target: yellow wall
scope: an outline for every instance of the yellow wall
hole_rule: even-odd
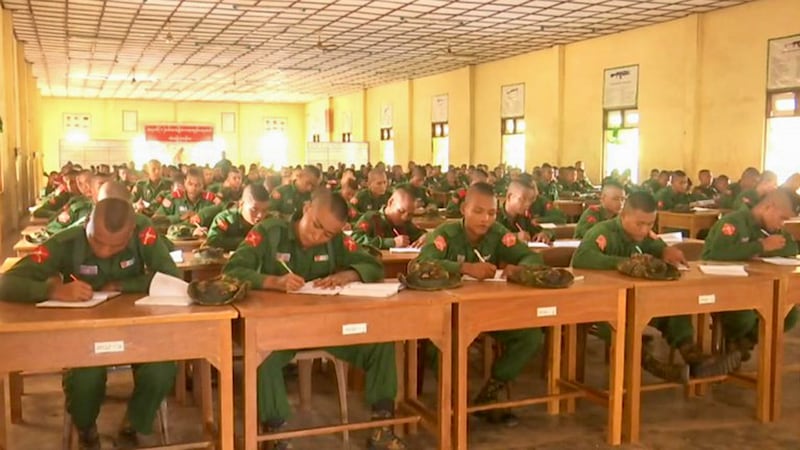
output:
[[[373,88],[366,90],[366,106],[365,123],[367,140],[370,150],[370,160],[374,163],[382,160],[383,156],[380,152],[380,136],[382,107],[385,103],[392,107],[392,127],[394,135],[395,162],[401,162],[408,161],[410,156],[411,142],[410,101],[411,81],[402,81]]]
[[[59,141],[62,137],[64,113],[89,113],[92,119],[90,139],[116,139],[131,140],[143,134],[144,125],[154,123],[185,123],[214,125],[215,135],[225,140],[228,158],[237,163],[247,164],[261,161],[259,145],[264,132],[264,119],[268,117],[286,118],[289,142],[289,163],[296,164],[302,162],[305,156],[304,104],[248,104],[213,102],[184,102],[100,99],[80,99],[45,97],[42,101],[42,143],[45,150],[45,167],[51,170],[57,169]],[[138,119],[138,132],[122,132],[122,111],[137,111]],[[221,112],[234,112],[236,116],[236,128],[234,133],[221,133]]]
[[[365,128],[365,95],[364,90],[345,95],[333,97],[331,101],[334,113],[333,122],[333,141],[342,141],[342,134],[349,131],[351,134],[351,142],[363,142],[366,138],[364,130]],[[350,123],[347,123],[348,119]]]

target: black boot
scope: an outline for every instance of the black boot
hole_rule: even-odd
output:
[[[680,365],[662,362],[654,356],[651,342],[643,340],[641,364],[643,369],[653,375],[666,381],[686,384],[689,380],[689,369],[688,365]]]
[[[385,426],[374,429],[367,441],[367,450],[406,450],[408,447],[405,442],[396,436],[391,426]],[[394,404],[393,400],[382,400],[372,406],[372,420],[384,420],[394,418]]]
[[[78,429],[78,444],[79,450],[101,450],[99,435],[95,423],[89,427],[82,429]]]
[[[741,362],[748,362],[751,358],[751,352],[754,350],[755,344],[751,339],[747,337],[742,338],[730,340],[726,342],[726,347],[729,352],[738,351],[741,356]]]
[[[132,428],[130,424],[126,422],[120,429],[115,440],[114,445],[115,450],[131,450],[139,448],[139,442],[137,432]]]
[[[474,405],[482,405],[496,403],[500,400],[501,396],[507,390],[507,383],[491,378],[490,378],[483,387],[474,400]],[[493,424],[503,424],[508,427],[516,427],[519,423],[519,418],[509,409],[503,408],[474,412],[475,416]]]
[[[265,449],[270,448],[273,450],[289,450],[293,448],[292,443],[288,440],[276,440],[274,441],[269,441],[268,444],[271,444],[271,447],[263,442],[259,445],[260,448]],[[275,433],[280,431],[285,425],[285,421],[280,419],[276,420],[271,420],[265,423],[262,423],[261,428],[267,432]]]
[[[690,342],[681,345],[678,349],[683,359],[690,367],[690,374],[692,378],[702,378],[726,375],[737,369],[741,365],[742,356],[740,352],[736,350],[721,354],[715,355],[707,355],[695,344]]]

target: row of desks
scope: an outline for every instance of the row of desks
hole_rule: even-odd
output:
[[[252,291],[248,298],[232,307],[134,307],[135,296],[125,295],[92,309],[70,311],[37,309],[29,305],[0,302],[0,373],[165,360],[205,359],[220,371],[220,394],[219,449],[233,449],[232,363],[231,321],[239,316],[244,362],[244,449],[256,449],[256,442],[267,439],[258,435],[256,407],[256,367],[275,350],[429,339],[440,349],[438,407],[432,413],[416,398],[416,351],[409,351],[401,379],[400,411],[411,413],[398,419],[399,423],[422,423],[438,434],[438,449],[467,449],[467,414],[477,408],[467,405],[467,362],[469,345],[482,331],[553,326],[548,345],[548,392],[545,397],[523,400],[523,404],[547,403],[549,414],[562,413],[561,401],[567,401],[566,412],[574,411],[577,396],[597,401],[608,407],[608,443],[620,444],[623,434],[629,442],[639,441],[641,393],[652,386],[641,386],[641,335],[650,318],[688,314],[706,316],[721,311],[753,309],[761,315],[758,373],[753,381],[741,376],[729,376],[756,387],[755,417],[763,423],[778,418],[780,411],[783,338],[781,323],[792,305],[800,299],[800,270],[752,263],[747,278],[712,277],[702,274],[695,266],[675,283],[634,280],[611,272],[575,271],[586,278],[565,290],[530,289],[503,283],[466,283],[460,288],[436,292],[406,291],[387,299],[348,297],[333,298]],[[579,378],[577,324],[610,321],[615,332],[612,340],[608,388],[586,387]],[[698,326],[698,339],[706,346],[711,346],[706,329]],[[204,406],[204,418],[209,426],[213,416],[210,406]],[[312,430],[311,434],[343,429],[342,425]],[[8,417],[0,419],[0,436],[4,436]],[[371,426],[363,423],[346,425],[355,429]],[[114,342],[119,351],[104,351]],[[299,430],[288,436],[310,434]]]

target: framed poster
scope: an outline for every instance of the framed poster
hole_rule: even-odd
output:
[[[431,122],[437,123],[442,122],[448,122],[448,116],[449,100],[447,94],[432,96],[432,103]]]
[[[392,128],[393,124],[393,104],[382,104],[380,112],[380,128],[384,129],[385,128]]]
[[[122,124],[122,132],[133,132],[137,131],[138,127],[138,115],[137,111],[123,111]]]
[[[768,71],[767,90],[773,90],[788,89],[800,87],[800,34],[782,38],[774,39],[768,41]]]
[[[352,111],[343,111],[341,115],[342,133],[352,133]]]
[[[231,133],[235,132],[235,112],[221,112],[221,131],[224,133]]]
[[[638,65],[628,66],[606,69],[604,73],[603,109],[616,109],[633,108],[637,107],[638,99]]]
[[[501,118],[507,118],[524,117],[524,104],[525,87],[524,83],[517,83],[519,84],[506,85],[501,87]]]

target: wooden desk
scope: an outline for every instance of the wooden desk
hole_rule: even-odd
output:
[[[29,220],[29,225],[35,225],[42,226],[47,225],[50,219],[46,218],[42,218],[36,217],[31,216]]]
[[[334,297],[266,292],[251,292],[245,300],[236,304],[242,320],[242,341],[244,356],[244,402],[244,449],[257,449],[257,442],[271,440],[333,433],[347,430],[364,429],[382,425],[416,423],[422,418],[423,424],[434,429],[439,439],[438,449],[450,449],[451,367],[451,296],[444,292],[426,292],[405,290],[396,296],[384,299],[338,296]],[[257,368],[272,351],[290,349],[304,349],[357,344],[429,339],[440,349],[439,376],[438,414],[428,414],[416,399],[416,366],[409,363],[407,372],[408,386],[398,378],[400,395],[398,413],[402,410],[414,413],[411,417],[398,417],[389,421],[340,424],[309,429],[259,435],[256,398],[257,384]],[[357,324],[368,331],[362,333],[352,334],[344,332],[344,326]]]
[[[176,250],[178,249],[186,251],[187,250],[193,250],[198,248],[205,242],[205,238],[200,239],[184,240],[170,240],[174,246]]]
[[[585,206],[584,202],[580,200],[556,200],[554,203],[555,207],[563,212],[567,216],[575,221],[581,216],[584,210]]]
[[[559,414],[559,401],[586,395],[608,406],[608,443],[618,445],[621,439],[625,321],[626,288],[633,283],[606,278],[602,274],[592,273],[569,288],[556,290],[528,288],[512,284],[495,282],[466,282],[463,287],[447,291],[457,300],[454,306],[454,339],[455,367],[454,380],[455,450],[468,449],[467,432],[468,413],[495,408],[547,403],[549,414]],[[550,335],[548,358],[548,395],[544,397],[470,407],[468,403],[468,347],[483,332],[532,327],[556,327]],[[612,327],[611,357],[608,394],[581,385],[577,379],[577,324],[598,322],[609,321]],[[567,340],[567,374],[563,380],[561,374],[561,325],[570,325]],[[561,393],[564,387],[570,392]]]
[[[574,235],[576,224],[558,224],[553,228],[549,228],[544,231],[552,231],[555,235],[555,239],[572,239]]]
[[[783,396],[782,389],[782,377],[785,370],[795,371],[800,370],[800,365],[796,364],[785,366],[783,362],[784,354],[784,321],[793,307],[800,304],[800,268],[780,266],[755,261],[748,263],[748,271],[755,273],[762,273],[776,277],[776,284],[774,294],[772,351],[771,380],[770,384],[772,388],[771,400],[772,399],[770,419],[775,422],[781,418],[781,404]],[[761,353],[766,350],[762,346]]]
[[[420,253],[393,253],[387,250],[381,250],[381,260],[384,266],[384,274],[385,278],[396,278],[400,273],[405,274],[408,263],[417,257]]]
[[[35,233],[45,228],[45,226],[39,225],[30,225],[21,230],[20,234],[24,236],[27,235]]]
[[[8,373],[22,371],[59,371],[66,367],[83,367],[204,358],[219,370],[220,418],[216,445],[223,449],[233,450],[233,386],[231,322],[238,314],[232,307],[146,307],[133,304],[138,295],[124,295],[93,308],[71,310],[38,308],[29,304],[0,302],[0,373],[6,381]],[[214,416],[212,407],[209,372],[204,381],[203,417],[206,433],[214,430]],[[0,448],[8,449],[7,441],[8,419],[4,405],[0,410]],[[97,352],[97,346],[102,343],[122,343],[124,350],[117,352]],[[6,403],[5,389],[0,389],[0,406]]]
[[[627,314],[625,384],[625,400],[623,434],[627,441],[634,443],[639,442],[641,395],[642,391],[684,386],[673,383],[661,383],[643,388],[641,362],[642,342],[641,337],[650,320],[657,317],[700,314],[707,315],[718,312],[742,310],[756,310],[761,316],[759,337],[762,347],[759,353],[758,374],[756,382],[756,418],[761,422],[769,422],[770,388],[770,371],[774,278],[753,273],[748,277],[730,277],[703,275],[696,266],[693,262],[690,271],[683,273],[682,279],[675,281],[649,281],[631,278],[612,271],[602,272],[620,280],[633,280],[633,288],[628,292]],[[734,382],[738,377],[731,375],[727,377],[689,381],[692,386],[732,378]],[[707,332],[702,326],[695,330],[698,341],[704,342],[703,334]]]
[[[188,282],[199,280],[204,280],[212,278],[220,274],[225,263],[206,263],[199,261],[191,250],[183,250],[183,261],[180,263],[176,263],[177,268],[183,273],[184,280]]]
[[[23,237],[13,246],[13,250],[18,257],[23,257],[32,252],[37,248],[39,244],[34,244],[27,241]]]
[[[795,240],[800,240],[800,218],[793,218],[784,222],[784,229],[792,235]]]
[[[701,230],[709,229],[714,225],[720,216],[720,211],[684,213],[679,213],[667,211],[658,211],[658,233],[662,233],[667,229],[689,230],[689,238],[696,238]]]

